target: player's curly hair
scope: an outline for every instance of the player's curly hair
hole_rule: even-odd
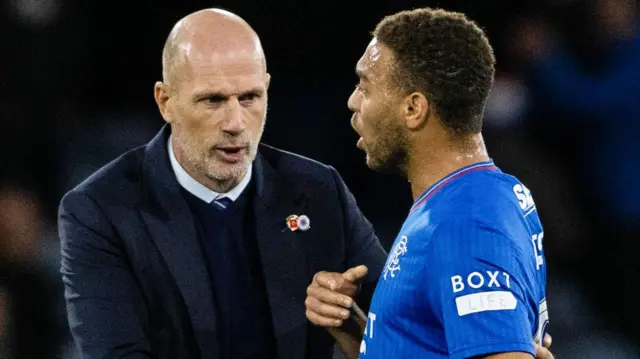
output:
[[[456,135],[462,135],[481,132],[485,104],[492,86],[495,70],[495,59],[493,50],[483,30],[461,13],[429,8],[409,10],[385,17],[376,27],[372,35],[393,51],[392,82],[402,91],[408,94],[415,91],[422,92],[430,101],[443,124]]]

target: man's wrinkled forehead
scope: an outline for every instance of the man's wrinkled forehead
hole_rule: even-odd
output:
[[[373,38],[367,47],[363,55],[358,62],[356,66],[356,72],[359,76],[365,80],[373,81],[380,76],[380,64],[382,56],[380,45],[376,38]]]

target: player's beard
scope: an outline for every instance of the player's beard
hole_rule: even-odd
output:
[[[406,166],[408,143],[409,143],[407,134],[403,128],[393,120],[388,118],[379,121],[376,130],[377,135],[375,139],[369,143],[365,141],[364,146],[366,150],[368,158],[367,164],[371,169],[379,172],[406,175]]]

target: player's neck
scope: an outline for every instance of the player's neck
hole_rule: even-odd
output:
[[[411,186],[412,194],[414,201],[426,191],[431,186],[449,174],[459,169],[479,162],[488,161],[489,157],[481,134],[476,134],[457,141],[444,141],[441,145],[435,144],[432,146],[414,146],[414,149],[408,157],[407,176]]]

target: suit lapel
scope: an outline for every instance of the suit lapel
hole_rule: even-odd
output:
[[[265,279],[280,359],[297,359],[305,357],[307,320],[305,316],[305,307],[306,287],[308,287],[306,254],[303,241],[306,233],[299,231],[293,232],[288,229],[285,222],[287,216],[293,214],[303,214],[306,209],[305,196],[296,190],[301,186],[285,182],[262,156],[258,155],[255,162],[256,196],[254,203],[254,211],[256,219],[257,238]]]
[[[145,153],[144,166],[146,198],[142,214],[150,232],[151,236],[164,259],[181,293],[186,304],[203,359],[213,359],[218,357],[218,348],[216,340],[216,321],[211,282],[208,274],[204,255],[200,246],[193,218],[186,202],[180,193],[180,189],[170,165],[167,149],[167,142],[169,134],[168,125],[150,142]]]

